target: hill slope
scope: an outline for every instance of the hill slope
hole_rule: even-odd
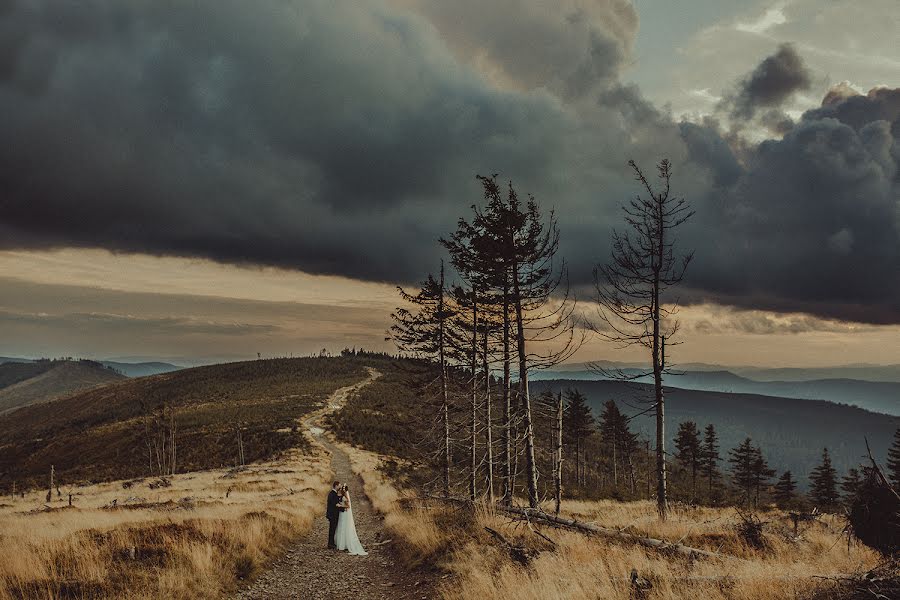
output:
[[[0,414],[32,404],[46,402],[84,390],[121,380],[124,376],[98,363],[83,360],[77,361],[62,360],[58,361],[37,361],[33,363],[0,363]]]
[[[177,466],[179,472],[234,465],[237,452],[236,426],[240,423],[246,463],[274,456],[289,448],[305,445],[305,438],[292,428],[297,418],[316,407],[335,389],[357,382],[366,375],[362,362],[352,359],[306,358],[263,360],[201,367],[148,377],[123,381],[50,402],[25,407],[0,416],[0,490],[8,489],[15,480],[21,486],[42,483],[53,464],[62,482],[94,481],[150,475],[150,443],[162,438],[170,425],[166,407],[174,407],[177,438]]]
[[[900,418],[871,412],[855,407],[823,401],[783,398],[749,394],[739,394],[666,388],[666,417],[669,440],[673,440],[679,421],[694,420],[701,428],[711,422],[719,433],[723,458],[748,435],[760,445],[771,466],[779,471],[790,469],[801,484],[805,486],[809,472],[819,463],[823,446],[829,448],[836,468],[842,474],[850,467],[861,463],[865,454],[864,435],[868,438],[876,458],[883,461],[895,430],[900,426]],[[652,393],[649,385],[622,382],[554,380],[533,383],[534,394],[548,388],[557,391],[571,387],[581,390],[587,397],[595,415],[599,415],[604,402],[613,398],[625,414],[634,415],[648,406],[639,404]],[[652,430],[653,420],[650,415],[636,417],[632,422],[632,428],[648,438]]]

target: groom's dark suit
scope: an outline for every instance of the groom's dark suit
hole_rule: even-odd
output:
[[[335,539],[335,534],[338,522],[339,513],[341,509],[337,506],[339,502],[339,497],[336,491],[333,489],[328,493],[327,504],[326,517],[329,521],[328,548],[336,548]]]

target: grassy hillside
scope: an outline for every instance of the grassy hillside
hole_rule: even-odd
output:
[[[96,362],[84,360],[60,360],[56,361],[37,361],[33,363],[0,363],[0,413],[32,404],[46,402],[123,379],[123,375]]]
[[[0,416],[0,490],[8,490],[14,481],[20,486],[43,485],[52,464],[62,482],[97,481],[149,475],[147,436],[148,421],[167,407],[174,407],[177,436],[177,468],[179,472],[234,465],[237,453],[235,426],[240,422],[246,462],[272,457],[291,447],[305,447],[306,439],[293,428],[296,418],[318,406],[334,390],[364,378],[363,362],[350,358],[296,358],[253,361],[201,367],[143,378],[126,380],[47,403],[29,406]]]
[[[693,420],[702,427],[709,423],[714,424],[719,434],[723,457],[748,435],[760,445],[771,466],[780,471],[788,469],[805,485],[808,474],[820,461],[822,448],[828,446],[836,468],[842,474],[850,467],[859,465],[865,455],[864,435],[868,438],[876,458],[884,459],[894,432],[900,425],[900,418],[871,412],[855,407],[823,401],[667,388],[666,416],[670,438],[674,437],[679,421]],[[650,387],[643,384],[602,381],[578,381],[556,380],[533,383],[535,393],[548,388],[556,391],[570,387],[578,388],[587,396],[595,414],[599,416],[603,403],[610,399],[615,400],[625,414],[633,415],[647,407],[639,402],[649,397]],[[650,415],[634,418],[632,428],[647,437],[655,425]]]

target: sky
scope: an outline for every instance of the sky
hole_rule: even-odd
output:
[[[648,171],[664,156],[673,162],[675,190],[698,211],[678,240],[697,253],[680,294],[682,329],[676,360],[739,365],[816,366],[855,362],[900,363],[900,26],[894,0],[660,2],[648,0],[442,2],[438,0],[241,2],[225,0],[60,3],[8,0],[0,2],[0,120],[0,198],[0,355],[162,358],[184,363],[306,353],[349,346],[390,349],[385,336],[398,285],[412,286],[438,267],[442,252],[438,243],[481,197],[475,174],[499,173],[559,215],[562,254],[587,312],[592,266],[607,259],[612,229],[622,227],[620,205],[638,192],[626,164],[632,158]],[[591,339],[572,360],[641,358]]]

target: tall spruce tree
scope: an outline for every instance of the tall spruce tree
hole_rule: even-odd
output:
[[[751,438],[747,437],[739,446],[733,449],[729,450],[729,456],[728,461],[731,465],[732,480],[741,493],[741,499],[744,504],[750,504],[755,481],[754,474],[754,464],[756,456],[756,450],[752,442]]]
[[[697,486],[697,476],[700,468],[702,457],[702,447],[699,430],[695,422],[691,421],[687,421],[679,424],[679,428],[675,438],[676,458],[685,470],[690,473],[691,479],[691,490],[690,501],[694,502],[696,498]]]
[[[900,490],[900,427],[895,432],[893,442],[888,451],[887,463],[888,477],[895,488]]]
[[[796,482],[793,478],[789,470],[783,473],[774,486],[774,499],[779,508],[787,508],[792,504],[795,499]]]
[[[822,461],[810,474],[810,497],[815,504],[823,510],[832,510],[839,504],[839,496],[837,490],[837,473],[832,464],[827,448],[823,448]]]
[[[583,481],[582,451],[584,439],[590,434],[594,426],[595,421],[590,408],[587,404],[587,398],[578,389],[570,388],[565,391],[564,397],[566,402],[564,410],[564,434],[567,439],[564,443],[566,447],[574,449],[575,459],[575,479],[577,485],[581,485]]]
[[[510,181],[505,195],[501,193],[496,177],[477,176],[483,187],[486,204],[483,210],[473,206],[475,214],[471,226],[476,233],[473,241],[491,266],[485,270],[493,287],[502,289],[503,342],[505,394],[508,414],[510,395],[510,370],[515,356],[518,379],[516,405],[523,431],[526,484],[530,507],[535,508],[539,505],[534,423],[529,384],[529,374],[531,369],[551,366],[568,358],[579,347],[573,315],[576,306],[569,296],[566,262],[558,260],[559,234],[556,216],[552,210],[544,216],[533,196],[522,202]],[[508,459],[514,436],[509,428],[512,417],[506,414],[506,502],[511,501],[514,482]]]
[[[713,424],[708,424],[704,431],[704,438],[701,452],[700,467],[703,474],[707,481],[708,488],[707,491],[710,499],[713,499],[715,486],[721,478],[721,474],[719,470],[718,463],[722,460],[719,453],[719,444],[718,437]]]
[[[763,488],[768,485],[769,480],[775,475],[775,471],[770,468],[762,453],[761,447],[756,446],[754,450],[753,459],[753,467],[754,505],[757,506],[760,504],[761,493]]]

